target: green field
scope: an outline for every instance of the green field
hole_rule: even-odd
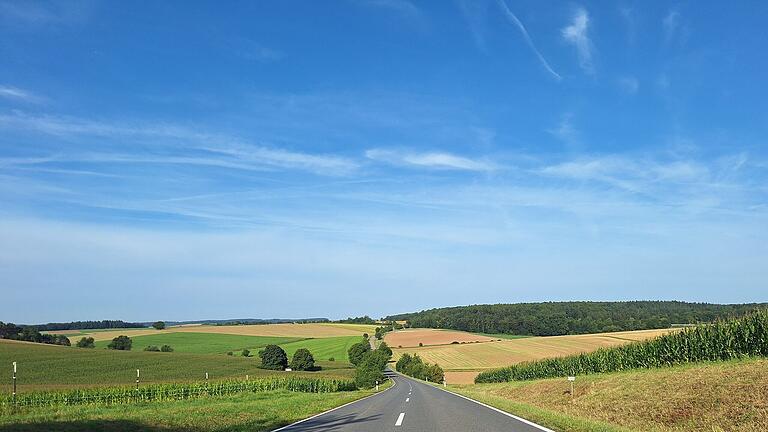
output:
[[[26,410],[20,414],[0,416],[0,432],[33,432],[54,431],[71,432],[87,430],[112,431],[147,431],[155,432],[262,431],[271,430],[368,395],[373,391],[359,391],[317,394],[283,391],[261,392],[222,397],[209,397],[195,400],[104,406],[68,406]]]
[[[180,333],[160,333],[153,335],[137,336],[131,337],[133,351],[139,351],[148,346],[156,346],[169,345],[177,352],[204,354],[224,354],[228,352],[239,352],[246,348],[253,351],[252,355],[256,355],[257,350],[269,344],[281,345],[302,340],[302,338],[254,336],[208,333]],[[96,349],[106,348],[110,341],[96,341]],[[73,345],[77,340],[73,340]]]
[[[258,369],[259,359],[230,356],[218,354],[167,353],[134,351],[117,351],[97,349],[86,349],[0,340],[0,365],[9,365],[14,361],[18,362],[18,385],[21,392],[34,390],[117,385],[129,385],[135,382],[136,369],[140,369],[142,382],[198,381],[204,379],[206,371],[212,379],[264,375],[285,373]],[[324,370],[320,372],[290,372],[296,374],[320,375],[349,378],[353,375],[353,369],[343,369],[347,364],[323,363]],[[2,380],[0,391],[10,392],[10,380]]]
[[[304,348],[309,349],[316,361],[327,361],[332,357],[337,362],[349,363],[347,351],[354,344],[363,340],[360,336],[344,336],[342,337],[335,337],[303,340],[296,342],[281,344],[280,345],[286,352],[290,360],[297,349]]]

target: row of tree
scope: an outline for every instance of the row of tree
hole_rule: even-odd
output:
[[[302,371],[315,371],[321,369],[315,363],[314,357],[308,349],[304,348],[298,349],[294,354],[292,360],[288,363],[288,357],[285,351],[277,345],[268,345],[258,353],[261,360],[261,368],[275,370],[284,370],[290,366],[291,370]],[[246,353],[244,349],[243,355],[248,356],[250,352]]]
[[[396,369],[397,371],[415,378],[425,380],[430,382],[439,383],[444,382],[444,371],[439,365],[426,363],[416,354],[412,356],[406,352],[396,363]]]
[[[361,317],[350,317],[345,319],[334,321],[335,323],[358,324],[375,324],[377,321],[366,315]]]
[[[108,329],[129,328],[146,327],[145,323],[127,322],[120,320],[102,320],[100,321],[78,321],[62,323],[51,323],[28,326],[36,328],[39,331],[69,330],[82,329]]]
[[[711,322],[715,320],[740,316],[768,304],[745,304],[725,305],[701,303],[689,303],[674,301],[631,301],[627,302],[557,302],[478,305],[434,309],[413,313],[390,316],[387,320],[407,320],[410,327],[453,329],[472,332],[543,336],[667,328],[676,324],[693,324]]]
[[[6,323],[0,322],[0,338],[40,343],[70,346],[71,344],[70,340],[65,335],[55,335],[42,333],[34,327],[23,326],[19,326],[12,323]]]
[[[392,356],[392,351],[385,342],[381,342],[377,348],[373,350],[366,336],[363,340],[351,346],[348,351],[348,356],[351,363],[356,366],[356,373],[355,377],[356,385],[360,388],[370,388],[379,383],[383,383],[385,378],[383,373],[388,363]]]

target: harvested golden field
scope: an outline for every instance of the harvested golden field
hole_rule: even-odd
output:
[[[410,329],[387,333],[384,338],[385,342],[391,347],[396,347],[401,346],[405,348],[412,347],[418,347],[421,342],[424,346],[433,345],[447,345],[453,342],[488,342],[497,340],[493,338],[465,332],[449,330],[429,329]]]
[[[205,325],[190,325],[169,327],[165,330],[145,329],[118,329],[106,331],[97,331],[90,333],[84,332],[75,336],[70,336],[70,340],[75,341],[84,336],[92,337],[97,341],[110,340],[120,335],[125,335],[130,337],[166,333],[184,332],[230,334],[235,335],[310,338],[320,338],[346,336],[360,336],[364,333],[374,334],[375,325],[351,324],[312,323],[308,324],[280,324],[219,326]],[[50,333],[72,334],[77,331],[59,331]]]
[[[403,353],[419,354],[425,361],[438,364],[446,370],[461,371],[479,370],[505,366],[521,362],[593,351],[602,347],[614,346],[655,337],[677,329],[663,329],[659,330],[645,330],[641,331],[543,337],[536,337],[468,344],[458,344],[404,348],[393,348],[395,359]],[[464,374],[465,383],[468,375]],[[396,343],[389,346],[397,347]],[[455,379],[460,377],[454,374]]]
[[[728,431],[755,432],[768,430],[768,359],[751,359],[747,360],[699,364],[664,368],[577,377],[573,399],[566,392],[570,384],[564,379],[552,379],[524,382],[460,386],[452,390],[558,430],[581,431],[655,431],[660,432],[705,431]]]

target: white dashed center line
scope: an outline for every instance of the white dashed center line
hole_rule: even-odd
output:
[[[411,398],[406,398],[406,402],[409,402],[409,399]]]
[[[404,418],[405,413],[400,413],[395,424],[395,426],[401,426]]]

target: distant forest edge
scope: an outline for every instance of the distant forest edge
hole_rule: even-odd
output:
[[[624,302],[555,302],[479,305],[439,308],[417,312],[387,316],[385,320],[407,320],[410,327],[448,329],[472,332],[540,336],[548,336],[668,328],[676,324],[692,324],[713,322],[719,319],[738,317],[757,309],[767,307],[768,303],[734,304],[728,305],[671,301],[628,301]]]

